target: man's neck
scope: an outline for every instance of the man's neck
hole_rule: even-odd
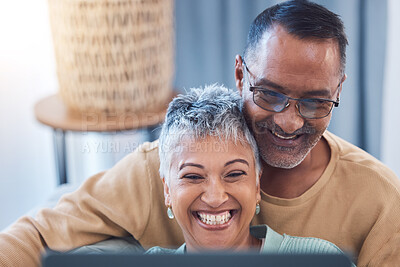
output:
[[[264,163],[263,172],[261,179],[261,190],[272,196],[289,199],[299,197],[309,189],[320,179],[330,160],[330,149],[326,140],[322,137],[321,139],[306,157],[301,164],[291,169],[284,169],[272,167]]]

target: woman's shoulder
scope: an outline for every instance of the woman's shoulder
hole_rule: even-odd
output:
[[[147,254],[175,254],[176,250],[177,249],[173,249],[163,248],[158,246],[154,246],[156,247],[153,247],[149,249],[144,253]]]
[[[182,246],[176,249],[166,248],[161,247],[157,246],[151,248],[146,251],[145,254],[162,254],[166,255],[173,254],[184,254],[186,250],[186,247],[184,243]]]
[[[339,254],[343,253],[341,249],[334,244],[326,240],[321,239],[312,237],[300,237],[292,236],[284,234],[283,237],[283,241],[279,250],[283,253],[319,253],[325,254],[328,253],[339,253]]]
[[[283,236],[284,238],[280,248],[280,253],[293,254],[342,254],[346,255],[339,247],[332,243],[326,240],[321,239],[312,237],[297,237],[284,234]],[[351,261],[351,267],[356,267],[356,265]]]
[[[252,226],[250,229],[251,234],[257,238],[265,238],[265,242],[263,252],[286,253],[342,253],[339,247],[332,243],[326,240],[321,239],[312,237],[302,237],[292,236],[285,234],[282,235],[276,232],[267,225],[258,225],[256,226]]]

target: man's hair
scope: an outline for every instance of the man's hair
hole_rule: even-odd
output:
[[[257,180],[260,170],[260,166],[258,150],[256,142],[249,130],[242,113],[243,101],[237,92],[216,84],[203,88],[193,88],[185,94],[180,95],[173,99],[168,108],[166,116],[159,139],[160,175],[165,178],[167,183],[169,182],[169,172],[171,165],[171,158],[173,154],[182,151],[182,147],[188,149],[197,149],[190,143],[203,140],[208,136],[217,137],[218,143],[214,144],[215,153],[224,148],[224,142],[229,140],[250,146],[254,153],[254,158],[256,165]]]
[[[346,62],[346,47],[348,43],[343,23],[339,16],[320,5],[304,0],[293,0],[280,3],[264,10],[263,12],[259,14],[251,24],[244,53],[245,58],[251,58],[264,34],[267,31],[276,25],[283,26],[287,32],[301,39],[335,39],[338,43],[340,54],[340,72],[343,76]]]

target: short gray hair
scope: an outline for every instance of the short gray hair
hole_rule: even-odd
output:
[[[346,49],[348,42],[343,22],[339,16],[321,5],[315,3],[307,0],[301,1],[293,0],[279,3],[266,9],[257,16],[250,26],[244,56],[246,63],[256,59],[259,52],[261,41],[267,31],[278,25],[283,26],[288,33],[301,39],[316,40],[332,39],[337,41],[340,54],[340,74],[344,76],[346,61]]]
[[[257,145],[253,136],[250,132],[242,113],[243,101],[237,91],[230,90],[218,84],[214,84],[200,88],[193,88],[185,94],[179,95],[173,99],[168,108],[166,116],[159,139],[160,173],[161,177],[166,179],[169,184],[169,172],[171,164],[171,158],[173,153],[180,144],[181,140],[185,137],[189,137],[197,140],[205,138],[209,136],[217,137],[222,141],[230,140],[244,144],[248,144],[252,149],[256,166],[257,182],[261,167]]]

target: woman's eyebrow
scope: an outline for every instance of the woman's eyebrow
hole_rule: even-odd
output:
[[[248,167],[249,165],[249,164],[246,160],[242,159],[234,159],[236,160],[232,160],[225,163],[224,167],[225,167],[236,162],[239,162],[247,165]]]
[[[183,163],[179,168],[179,170],[181,170],[185,167],[191,166],[196,167],[201,169],[205,169],[203,168],[205,167],[199,164],[191,163]]]

